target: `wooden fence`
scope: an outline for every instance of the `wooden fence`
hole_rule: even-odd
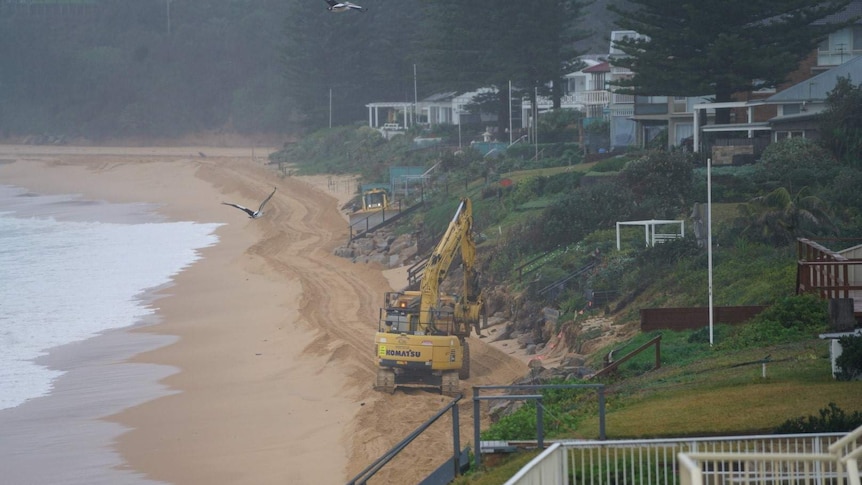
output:
[[[682,330],[703,328],[709,326],[709,307],[678,307],[676,308],[652,308],[640,310],[641,330],[645,332],[664,329],[678,331]],[[767,307],[763,306],[733,306],[729,307],[713,307],[713,323],[739,324],[757,315]]]

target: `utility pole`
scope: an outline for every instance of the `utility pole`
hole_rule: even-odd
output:
[[[414,120],[413,121],[414,125],[418,122],[417,110],[418,100],[417,81],[416,64],[413,64],[414,91],[413,115]]]
[[[537,87],[534,87],[534,114],[535,112],[534,121],[534,133],[535,155],[535,160],[538,161],[538,119],[539,111],[538,102]]]

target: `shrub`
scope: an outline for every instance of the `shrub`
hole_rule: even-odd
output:
[[[631,193],[623,187],[611,182],[607,182],[575,190],[555,202],[547,208],[543,216],[543,223],[538,225],[542,230],[532,242],[538,248],[549,248],[566,245],[579,240],[587,234],[597,229],[614,227],[615,221],[626,220],[632,213],[634,206]]]
[[[835,174],[838,164],[829,152],[816,143],[804,138],[794,138],[771,144],[765,149],[761,157],[761,175],[768,180],[778,182],[780,186],[796,191],[803,187],[821,184],[831,181]]]
[[[783,298],[752,319],[753,323],[775,322],[785,328],[806,331],[815,331],[822,330],[828,321],[827,303],[814,295],[806,294]]]
[[[824,408],[819,411],[819,417],[813,416],[793,418],[780,425],[775,429],[775,433],[787,434],[804,433],[848,432],[862,425],[862,413],[856,411],[848,415],[834,403],[829,403],[827,408]]]
[[[590,171],[601,173],[610,172],[617,172],[623,169],[630,160],[630,158],[623,156],[618,156],[606,159],[597,162]]]
[[[734,335],[722,344],[722,347],[736,349],[779,344],[809,338],[814,334],[826,329],[828,320],[827,303],[812,295],[801,295],[783,298],[753,318],[747,323],[739,327]]]
[[[836,360],[836,364],[839,369],[837,377],[841,380],[852,380],[858,378],[862,378],[862,337],[852,336],[839,338],[839,342],[842,348],[842,353]]]

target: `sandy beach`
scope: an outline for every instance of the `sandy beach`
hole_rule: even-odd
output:
[[[13,409],[16,423],[36,422],[67,408],[87,409],[76,421],[77,442],[62,443],[93,459],[93,469],[108,468],[123,478],[103,483],[150,482],[180,484],[315,484],[344,483],[443,407],[450,399],[418,388],[386,395],[371,390],[374,375],[373,336],[383,292],[398,288],[403,272],[332,256],[333,249],[347,241],[348,227],[339,207],[353,196],[348,177],[284,177],[265,163],[268,150],[245,148],[181,147],[166,148],[86,147],[41,147],[0,145],[0,183],[19,186],[44,194],[76,193],[96,201],[158,203],[158,212],[170,220],[223,224],[216,232],[220,243],[202,250],[202,259],[176,277],[173,284],[154,292],[157,320],[94,339],[89,349],[119,346],[121,359],[87,367],[87,377],[77,374],[78,392],[61,393],[37,407],[24,405]],[[382,482],[415,483],[439,465],[451,449],[451,422],[443,419],[378,474]],[[461,385],[466,396],[472,385],[505,384],[527,373],[525,362],[471,337],[472,378]],[[253,207],[274,188],[278,189],[262,218],[253,220],[240,211],[220,203],[230,201]],[[472,410],[468,398],[461,403],[461,446],[472,439]],[[52,355],[58,368],[75,359],[86,346],[72,346]],[[107,375],[119,398],[102,407],[104,386],[89,385]],[[152,384],[123,387],[135,373],[147,373]],[[35,443],[18,457],[38,463],[40,448]],[[108,447],[87,446],[88,437],[108,440]],[[97,483],[71,480],[62,483]]]

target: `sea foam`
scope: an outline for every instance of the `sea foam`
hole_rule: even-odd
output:
[[[30,399],[50,393],[53,381],[63,373],[38,365],[33,361],[54,347],[87,339],[107,330],[134,325],[155,312],[154,305],[143,297],[147,291],[169,284],[174,276],[201,257],[198,250],[218,242],[214,232],[220,224],[204,224],[192,222],[161,222],[145,204],[112,204],[82,200],[76,196],[39,196],[17,187],[0,186],[0,409],[15,407]]]

